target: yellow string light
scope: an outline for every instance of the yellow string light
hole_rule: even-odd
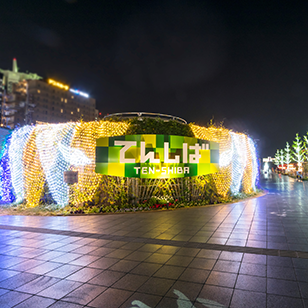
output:
[[[27,206],[31,207],[38,206],[44,191],[44,185],[48,185],[54,199],[59,204],[67,204],[68,200],[71,204],[78,205],[88,201],[92,201],[94,196],[102,182],[102,175],[95,173],[95,161],[96,139],[103,137],[124,136],[129,126],[127,122],[94,121],[96,122],[82,122],[74,123],[38,125],[33,128],[25,144],[22,157],[24,194]],[[196,138],[207,140],[219,143],[220,165],[220,171],[212,175],[218,194],[225,196],[230,192],[237,193],[241,187],[246,194],[255,190],[255,181],[257,174],[257,166],[255,150],[252,140],[244,134],[234,133],[226,128],[213,126],[205,127],[189,124]],[[78,183],[71,185],[70,190],[66,192],[65,184],[62,175],[67,167],[71,170],[78,171]],[[88,162],[83,166],[69,163],[70,153],[82,155]],[[204,181],[197,182],[202,186]]]
[[[220,159],[227,157],[225,163],[220,165],[220,171],[214,174],[213,177],[218,193],[225,197],[230,190],[234,193],[238,193],[240,189],[240,185],[242,185],[242,191],[246,193],[250,193],[255,189],[256,171],[256,159],[255,154],[253,155],[251,141],[245,134],[239,133],[235,133],[230,130],[220,127],[211,126],[209,127],[201,127],[193,124],[189,124],[196,138],[205,139],[211,141],[218,142],[220,147],[219,149]]]
[[[41,126],[37,126],[32,132],[25,146],[23,154],[24,183],[25,197],[26,203],[28,207],[34,207],[38,205],[43,192],[45,177],[39,155],[36,145],[36,138],[37,134],[41,131]]]
[[[229,150],[231,147],[232,142],[231,137],[229,133],[229,130],[221,127],[216,127],[212,126],[208,127],[203,127],[192,124],[189,124],[196,138],[201,139],[217,142],[219,143],[219,153],[220,155],[225,152]],[[217,192],[221,195],[225,197],[227,194],[230,188],[232,180],[232,171],[231,162],[226,166],[220,167],[220,171],[212,175],[217,189]]]
[[[102,174],[95,173],[95,158],[96,138],[118,136],[124,135],[128,127],[128,124],[124,122],[117,122],[102,121],[98,122],[77,123],[76,130],[71,146],[71,147],[79,149],[85,153],[87,157],[91,160],[91,164],[81,167],[74,167],[71,169],[78,172],[78,183],[72,185],[72,193],[70,199],[71,203],[75,205],[92,200],[94,195],[97,190],[102,178]]]

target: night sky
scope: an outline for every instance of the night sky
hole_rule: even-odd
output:
[[[52,78],[88,93],[96,99],[99,111],[104,115],[117,112],[136,111],[159,112],[178,116],[204,126],[212,119],[217,122],[224,121],[225,126],[234,130],[247,133],[253,138],[257,139],[260,157],[273,156],[277,148],[284,148],[286,141],[292,142],[297,132],[303,135],[308,131],[308,2],[289,2],[288,6],[282,1],[148,1],[43,0],[19,1],[1,1],[0,8],[0,68],[11,69],[12,58],[16,56],[20,71],[34,72],[46,78]]]

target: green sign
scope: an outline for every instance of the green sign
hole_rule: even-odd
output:
[[[217,172],[219,167],[219,144],[215,142],[188,137],[168,135],[125,135],[127,136],[109,137],[100,138],[96,140],[96,172],[106,175],[141,178],[171,178],[188,177],[213,173]]]

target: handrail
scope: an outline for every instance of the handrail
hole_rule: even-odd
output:
[[[145,117],[153,118],[157,117],[161,118],[166,121],[173,120],[177,121],[184,124],[187,124],[187,121],[179,117],[170,115],[157,113],[143,112],[125,112],[121,113],[116,113],[110,114],[104,117],[104,119],[114,117],[124,117],[131,118],[136,117],[140,118]]]

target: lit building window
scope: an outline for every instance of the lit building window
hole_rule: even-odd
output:
[[[71,114],[73,114],[73,111],[71,111]]]
[[[81,109],[77,108],[77,112],[80,112],[80,110]]]
[[[61,109],[61,113],[63,113],[63,109]]]
[[[67,99],[65,99],[64,102],[67,103]]]
[[[63,102],[63,98],[61,98],[61,102]]]
[[[72,99],[74,99],[74,96],[71,96]]]
[[[37,90],[37,93],[40,93],[40,90]]]

